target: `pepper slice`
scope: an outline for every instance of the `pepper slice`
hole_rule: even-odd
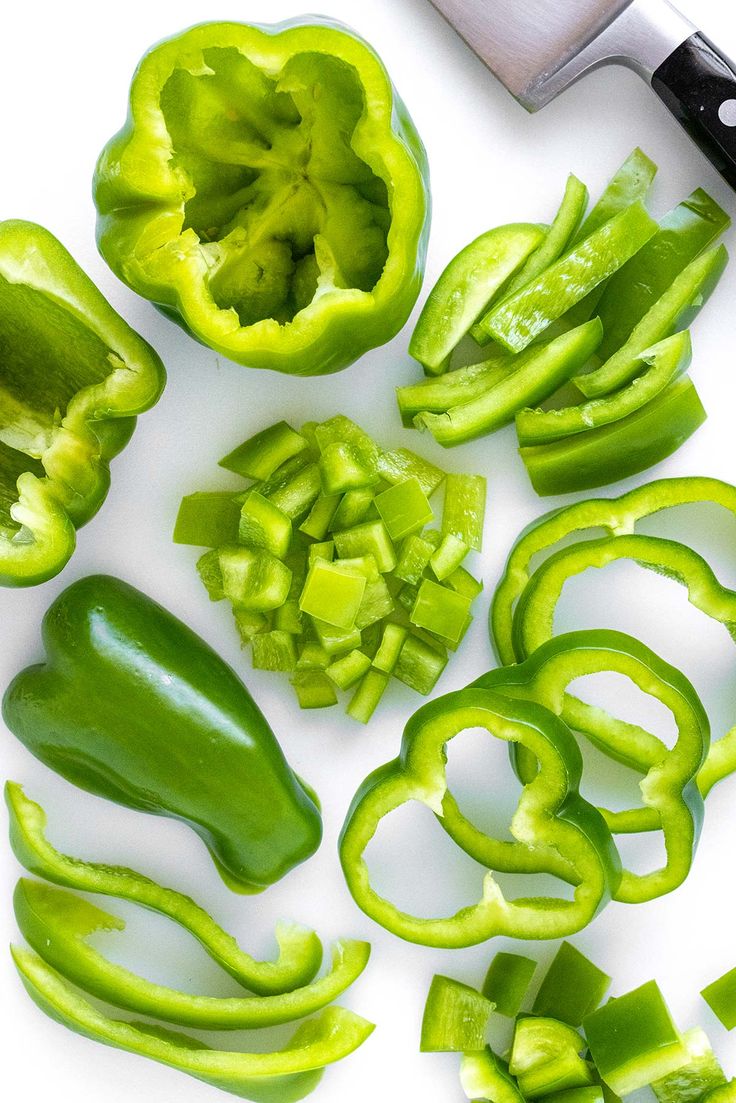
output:
[[[21,878],[14,893],[14,909],[19,928],[28,943],[46,963],[83,991],[117,1007],[168,1022],[203,1030],[233,1030],[257,1028],[288,1023],[316,1012],[334,1001],[358,978],[367,965],[370,949],[369,943],[346,940],[335,944],[331,969],[327,975],[293,991],[282,994],[224,998],[193,995],[153,983],[108,960],[85,940],[96,931],[124,930],[125,922],[68,891]]]
[[[165,383],[164,367],[154,350],[122,320],[60,242],[42,226],[18,220],[0,221],[0,345],[4,353],[0,379],[2,423],[0,430],[0,584],[11,586],[34,585],[59,573],[75,548],[75,529],[89,521],[104,501],[110,482],[109,462],[129,441],[138,415],[156,404]]]
[[[487,1100],[491,1103],[524,1103],[524,1098],[519,1090],[516,1080],[510,1074],[507,1063],[493,1052],[487,1045],[483,1050],[463,1054],[460,1069],[460,1079],[462,1088],[468,1100]]]
[[[482,988],[483,994],[495,1004],[495,1009],[498,1013],[514,1019],[520,1010],[538,963],[532,959],[512,953],[499,952],[494,957],[488,969]]]
[[[301,1099],[316,1087],[326,1065],[342,1059],[357,1049],[373,1031],[373,1024],[341,1007],[330,1007],[299,1027],[284,1049],[270,1053],[243,1053],[214,1050],[188,1035],[148,1024],[124,1022],[108,1018],[79,995],[59,974],[32,951],[13,946],[11,953],[17,969],[28,994],[45,1014],[73,1031],[93,1040],[160,1062],[239,1097],[262,1103]]]
[[[294,923],[280,922],[275,931],[279,954],[277,961],[258,961],[241,949],[233,937],[223,930],[206,911],[189,898],[173,889],[162,886],[141,874],[127,868],[85,861],[62,854],[51,845],[45,836],[46,814],[40,806],[25,795],[20,785],[9,781],[5,787],[5,798],[8,810],[10,843],[16,858],[28,871],[55,884],[81,891],[115,897],[139,904],[176,922],[196,938],[207,954],[242,986],[261,996],[284,993],[308,984],[318,971],[322,957],[322,946],[315,932]]]
[[[186,821],[204,840],[223,879],[234,891],[261,891],[314,853],[321,839],[321,817],[315,804],[289,766],[267,722],[235,673],[191,630],[141,592],[109,576],[91,576],[68,587],[49,608],[42,626],[48,661],[19,673],[3,698],[3,716],[9,728],[37,758],[78,786],[125,806]],[[176,765],[172,768],[171,746],[177,746]]]
[[[637,641],[622,633],[604,630],[574,632],[545,640],[544,624],[539,631],[538,647],[530,648],[530,657],[516,666],[490,671],[472,685],[537,703],[563,718],[572,729],[586,735],[603,753],[645,775],[640,785],[645,808],[623,811],[600,810],[611,832],[626,832],[662,829],[665,838],[666,862],[660,869],[641,875],[625,869],[614,898],[631,904],[653,899],[678,887],[688,875],[702,825],[703,803],[695,779],[704,762],[709,742],[709,723],[696,692],[684,676]],[[656,737],[631,724],[600,717],[601,711],[570,696],[565,689],[575,679],[603,671],[613,671],[626,677],[643,692],[662,702],[672,713],[679,733],[672,751]],[[497,870],[514,845],[492,839],[465,818],[450,792],[444,796],[441,823],[454,840],[476,860]],[[524,785],[532,784],[538,768],[534,757],[521,742],[510,747],[513,766]],[[552,864],[549,871],[566,880],[571,876],[562,863]],[[532,615],[545,617],[540,610]]]
[[[433,977],[425,1004],[421,1029],[420,1052],[458,1052],[480,1050],[485,1044],[485,1039],[494,1004],[475,989],[451,978],[438,974]]]
[[[340,836],[340,858],[348,887],[359,907],[379,924],[407,941],[446,948],[474,945],[498,934],[527,939],[562,937],[584,927],[618,888],[621,863],[601,815],[578,794],[583,761],[573,735],[556,716],[533,702],[513,700],[488,689],[471,688],[439,698],[423,707],[407,722],[400,756],[369,775],[354,797]],[[502,868],[517,872],[547,871],[553,862],[564,863],[575,886],[573,900],[550,897],[507,900],[490,871],[484,876],[482,900],[447,918],[421,918],[408,914],[375,892],[363,854],[384,816],[410,800],[420,801],[441,817],[447,789],[445,745],[462,731],[476,726],[509,743],[520,742],[536,756],[540,769],[534,783],[524,787],[511,827],[515,842],[502,844],[512,856]]]
[[[307,375],[337,371],[397,333],[409,316],[421,284],[429,225],[428,169],[423,145],[377,54],[362,39],[337,23],[296,20],[266,28],[227,21],[197,25],[153,47],[141,61],[131,82],[129,119],[102,152],[93,178],[100,251],[116,275],[219,353],[245,365]]]
[[[570,943],[565,941],[560,946],[545,975],[532,1007],[532,1013],[557,1019],[574,1027],[580,1027],[586,1016],[601,1004],[611,984],[612,978],[606,974]]]

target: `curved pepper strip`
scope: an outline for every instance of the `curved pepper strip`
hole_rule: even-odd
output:
[[[304,1097],[318,1085],[325,1065],[342,1059],[357,1049],[373,1031],[373,1024],[341,1007],[330,1007],[299,1027],[284,1049],[269,1053],[244,1053],[214,1050],[188,1035],[145,1023],[127,1022],[110,1019],[85,1000],[52,968],[33,952],[12,946],[11,953],[22,981],[32,999],[45,1014],[73,1031],[98,1042],[152,1059],[237,1096],[259,1103],[291,1103]]]
[[[365,942],[347,940],[335,943],[331,970],[327,975],[293,991],[277,995],[224,998],[194,995],[153,983],[108,960],[84,940],[98,930],[124,930],[125,922],[67,891],[22,878],[17,884],[14,896],[15,913],[19,928],[28,943],[46,962],[79,988],[117,1007],[180,1025],[206,1030],[233,1030],[264,1027],[292,1022],[324,1008],[344,992],[366,968],[371,946]]]
[[[582,757],[572,734],[560,719],[534,702],[516,701],[489,690],[471,688],[439,698],[417,711],[405,727],[400,756],[379,768],[365,780],[353,800],[340,836],[340,859],[350,892],[361,909],[382,926],[410,942],[445,948],[471,946],[498,935],[529,939],[559,938],[585,927],[617,890],[621,876],[620,859],[600,813],[579,795]],[[447,918],[422,918],[407,914],[374,890],[363,854],[384,816],[409,801],[418,800],[440,816],[447,789],[445,744],[467,728],[481,728],[505,742],[520,742],[536,757],[540,768],[534,780],[524,787],[510,830],[516,841],[508,845],[518,857],[518,864],[505,867],[520,872],[547,870],[550,852],[556,852],[568,863],[569,879],[576,885],[573,900],[549,897],[506,899],[490,871],[484,877],[482,899]]]
[[[634,534],[581,542],[560,550],[543,563],[535,572],[518,602],[514,616],[514,647],[520,655],[531,655],[540,645],[553,636],[554,612],[566,581],[589,568],[601,569],[610,563],[625,559],[659,572],[686,587],[690,604],[724,626],[732,638],[736,629],[736,593],[722,586],[701,556],[685,545],[661,538]],[[643,773],[660,763],[663,745],[660,740],[637,726],[615,720],[604,711],[566,694],[561,714],[570,726],[588,735],[603,751],[614,738],[618,749],[612,756]],[[716,782],[736,769],[736,728],[732,728],[710,751],[698,775],[698,787],[703,798]],[[623,830],[632,832],[658,829],[660,820],[653,813],[640,810],[635,814],[631,811],[620,818]]]
[[[339,371],[368,350],[393,338],[408,318],[421,286],[429,227],[428,165],[422,142],[380,59],[366,42],[339,24],[314,18],[267,26],[227,22],[203,23],[154,46],[141,61],[132,80],[128,120],[101,153],[94,178],[99,250],[116,275],[206,345],[247,366],[305,375]]]
[[[277,961],[258,961],[241,949],[233,937],[221,928],[206,911],[185,895],[159,884],[139,873],[123,867],[83,861],[60,853],[45,838],[47,817],[42,807],[28,798],[16,782],[6,782],[5,797],[9,815],[10,843],[16,858],[30,872],[55,884],[85,892],[115,897],[139,904],[172,920],[189,932],[200,944],[208,955],[246,989],[265,997],[290,991],[308,984],[316,975],[322,959],[322,946],[315,932],[293,923],[279,922],[275,933],[280,952]]]
[[[615,899],[632,904],[656,898],[680,886],[689,873],[703,822],[704,804],[695,779],[705,759],[709,742],[709,722],[697,694],[685,676],[629,635],[609,630],[578,631],[558,636],[542,644],[524,661],[512,667],[496,669],[472,684],[520,699],[534,701],[567,720],[570,725],[588,734],[587,715],[597,718],[600,711],[585,704],[585,716],[571,716],[566,688],[573,680],[601,672],[614,672],[627,678],[643,692],[662,702],[672,713],[677,726],[678,737],[672,749],[648,732],[646,759],[639,751],[639,730],[618,721],[599,723],[591,740],[605,754],[646,774],[640,784],[645,809],[614,812],[604,808],[600,810],[611,832],[637,831],[638,813],[643,811],[663,832],[667,863],[661,868],[641,876],[625,868]],[[445,795],[441,823],[457,844],[482,864],[493,864],[498,844],[466,819],[450,794]],[[528,785],[537,773],[537,762],[522,743],[510,745],[511,760],[521,782]]]
[[[109,461],[126,445],[135,426],[135,416],[156,404],[165,383],[165,370],[156,352],[120,317],[60,242],[42,226],[19,220],[0,221],[0,340],[4,358],[0,370],[0,397],[3,413],[0,435],[0,585],[23,586],[45,581],[62,569],[75,548],[75,529],[90,520],[104,501],[110,482]]]

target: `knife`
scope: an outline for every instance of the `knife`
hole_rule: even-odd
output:
[[[736,189],[736,67],[714,44],[666,0],[430,0],[440,12],[528,112],[538,110],[584,74],[606,63],[621,63],[635,70],[648,82],[724,178]]]

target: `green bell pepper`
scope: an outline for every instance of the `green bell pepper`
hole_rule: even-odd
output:
[[[606,974],[570,943],[565,941],[560,946],[545,975],[532,1007],[532,1013],[557,1019],[574,1027],[579,1027],[587,1016],[601,1004],[610,987],[612,978]]]
[[[582,761],[575,739],[559,718],[534,702],[514,700],[488,689],[471,688],[439,698],[421,708],[409,721],[404,732],[400,757],[380,767],[363,782],[352,802],[340,837],[340,858],[350,893],[366,915],[405,940],[438,947],[472,946],[498,934],[527,939],[558,938],[583,928],[618,889],[621,873],[618,855],[600,813],[578,795]],[[510,826],[515,842],[497,844],[504,858],[485,875],[481,900],[446,918],[419,918],[401,910],[373,889],[364,854],[382,819],[393,810],[415,799],[442,817],[447,790],[445,745],[464,729],[480,727],[505,742],[524,744],[537,758],[540,770],[534,784],[523,788],[517,812]],[[555,871],[562,865],[575,890],[572,901],[553,896],[507,900],[492,874],[493,868],[518,873]]]
[[[88,1038],[162,1063],[239,1097],[259,1103],[291,1103],[302,1098],[316,1087],[327,1064],[340,1060],[356,1050],[372,1032],[374,1025],[342,1007],[330,1007],[301,1025],[283,1049],[268,1053],[249,1053],[215,1050],[190,1036],[146,1023],[126,1022],[109,1018],[88,1002],[51,967],[32,951],[13,946],[12,955],[21,980],[32,999],[46,1015],[70,1029]]]
[[[536,969],[536,962],[532,959],[514,953],[499,952],[494,957],[487,971],[482,988],[483,994],[495,1004],[495,1010],[506,1017],[515,1018],[521,1008]]]
[[[18,220],[0,221],[0,402],[3,411],[0,432],[0,585],[29,586],[49,579],[63,569],[75,548],[75,529],[86,523],[102,505],[110,484],[110,462],[128,442],[135,426],[135,416],[156,404],[165,383],[164,367],[154,350],[123,321],[59,241],[39,225]]]
[[[562,1091],[593,1084],[592,1069],[580,1055],[586,1044],[581,1035],[570,1026],[552,1018],[533,1015],[519,1018],[516,1023],[509,1064],[509,1071],[517,1080],[520,1091],[525,1098],[538,1098]]]
[[[625,869],[614,898],[631,904],[649,900],[675,889],[684,881],[690,869],[702,825],[703,801],[695,781],[709,746],[709,724],[697,694],[684,676],[633,638],[617,632],[601,630],[575,632],[548,639],[544,622],[526,661],[485,674],[472,685],[521,700],[536,702],[564,719],[571,729],[583,733],[605,754],[645,775],[640,785],[645,808],[622,811],[600,810],[611,832],[663,830],[667,860],[660,869],[641,875]],[[613,671],[627,678],[643,692],[662,702],[672,712],[679,734],[671,751],[656,737],[631,724],[600,717],[600,710],[566,694],[567,686],[576,679],[603,671]],[[478,861],[495,869],[502,868],[504,852],[510,853],[513,845],[489,837],[464,817],[450,792],[443,799],[441,823],[453,840]],[[537,773],[537,762],[522,742],[510,745],[512,764],[524,786],[532,783]],[[553,861],[548,871],[569,881],[570,877],[564,863]],[[545,616],[535,609],[534,616]]]
[[[216,997],[189,994],[151,982],[108,960],[86,940],[97,931],[122,931],[126,923],[71,892],[22,878],[16,887],[14,901],[16,921],[25,939],[46,963],[83,991],[116,1007],[172,1023],[203,1030],[233,1030],[257,1028],[288,1023],[321,1010],[342,994],[366,968],[370,951],[369,943],[347,940],[334,945],[332,969],[325,976],[291,992],[266,996]]]
[[[726,1077],[712,1049],[707,1036],[701,1028],[697,1027],[685,1032],[682,1037],[687,1053],[686,1063],[651,1083],[651,1088],[659,1103],[699,1103],[711,1092],[727,1084]]]
[[[362,39],[337,23],[297,20],[268,27],[222,22],[202,23],[153,47],[142,59],[132,81],[128,121],[102,152],[93,178],[100,251],[116,275],[211,348],[248,366],[306,375],[338,371],[396,334],[408,318],[421,284],[429,223],[428,168],[422,143],[378,56]]]
[[[185,820],[204,840],[225,882],[237,892],[261,891],[315,852],[321,838],[321,820],[316,804],[289,767],[269,725],[236,675],[204,642],[163,608],[129,585],[107,576],[93,576],[77,581],[57,598],[44,618],[43,635],[48,660],[17,675],[3,699],[3,716],[8,727],[40,761],[82,788],[132,808]]]
[[[568,178],[560,206],[541,243],[528,259],[520,270],[512,278],[504,289],[505,295],[515,292],[538,276],[562,254],[579,229],[588,203],[588,189],[578,178],[571,174]]]
[[[736,968],[734,968],[704,988],[700,994],[724,1027],[728,1030],[732,1030],[736,1025]]]
[[[209,956],[242,986],[261,996],[278,994],[308,985],[318,971],[322,955],[322,946],[315,932],[294,923],[280,922],[275,931],[279,952],[277,961],[258,961],[241,949],[233,937],[223,930],[205,910],[188,897],[127,868],[85,861],[62,854],[54,848],[45,836],[46,814],[40,806],[28,798],[17,783],[7,781],[5,789],[11,847],[18,861],[30,872],[55,884],[85,892],[115,897],[141,905],[174,921],[196,938]]]
[[[486,1046],[483,1050],[463,1054],[460,1070],[461,1088],[469,1101],[486,1100],[490,1103],[524,1103],[524,1098],[519,1090],[517,1082],[509,1071],[507,1062],[496,1055],[490,1047]]]
[[[425,1004],[421,1028],[420,1052],[462,1052],[480,1050],[484,1047],[486,1035],[494,1004],[475,989],[451,978],[437,974],[432,979]]]

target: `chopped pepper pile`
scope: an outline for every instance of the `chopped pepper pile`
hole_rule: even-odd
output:
[[[446,448],[491,432],[515,420],[521,455],[535,489],[543,496],[603,485],[640,472],[670,455],[700,426],[706,415],[687,372],[692,355],[688,326],[717,283],[727,260],[726,249],[713,243],[730,223],[729,217],[705,191],[697,189],[656,224],[642,206],[657,167],[639,150],[634,150],[584,221],[588,190],[574,175],[569,178],[559,211],[549,227],[515,223],[483,234],[450,262],[426,301],[409,348],[431,378],[397,389],[398,405],[405,425],[428,431]],[[455,349],[468,334],[485,350],[484,360],[452,369]]]
[[[246,491],[199,492],[182,499],[174,534],[175,542],[209,547],[197,567],[212,600],[229,600],[244,646],[251,645],[253,667],[289,673],[302,708],[319,708],[337,704],[337,691],[353,690],[347,715],[367,724],[392,676],[423,695],[430,693],[471,623],[471,607],[483,586],[463,565],[470,551],[481,549],[486,495],[486,480],[480,476],[447,474],[409,450],[384,451],[352,421],[340,414],[322,423],[306,423],[298,433],[282,421],[250,438],[222,460],[220,465],[253,481]],[[445,493],[440,528],[429,527],[436,517],[429,499],[443,482]]]

